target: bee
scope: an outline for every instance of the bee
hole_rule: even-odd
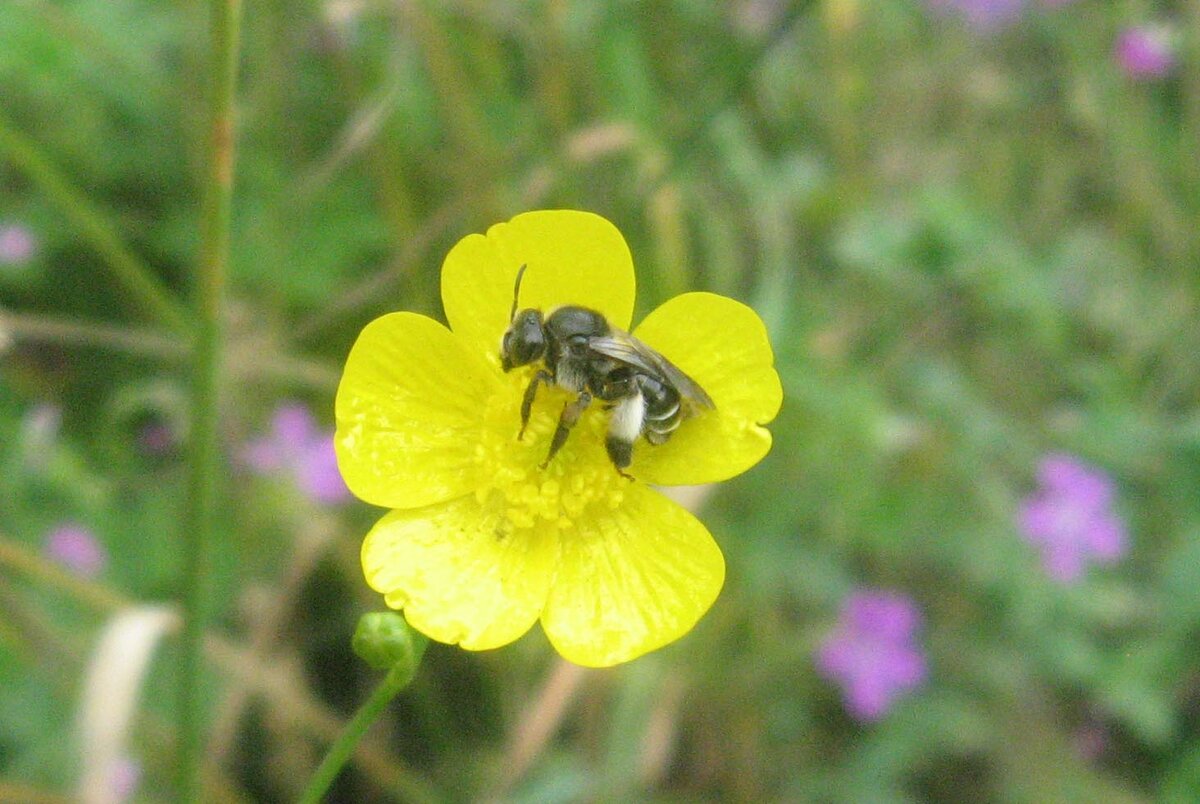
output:
[[[527,266],[522,265],[517,274],[509,326],[502,339],[500,354],[503,371],[541,362],[524,392],[518,441],[523,438],[538,388],[543,383],[557,386],[577,395],[563,407],[545,462],[540,467],[545,468],[567,440],[570,431],[594,399],[604,402],[611,413],[605,444],[608,456],[620,474],[631,464],[634,443],[640,435],[653,445],[664,444],[683,421],[716,406],[707,393],[692,379],[656,351],[628,333],[610,325],[600,312],[580,306],[560,306],[545,314],[539,309],[528,308],[518,311],[518,298],[522,279]]]

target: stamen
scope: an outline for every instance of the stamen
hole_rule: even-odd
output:
[[[539,467],[548,454],[551,439],[563,407],[573,396],[558,388],[540,388],[523,440],[518,441],[521,398],[532,374],[521,370],[508,377],[483,411],[484,424],[482,440],[473,450],[473,458],[489,481],[489,488],[476,492],[479,503],[502,519],[501,532],[538,527],[569,529],[595,506],[609,511],[620,506],[627,485],[610,461],[603,444],[609,415],[599,407],[585,411],[561,450],[544,470]]]

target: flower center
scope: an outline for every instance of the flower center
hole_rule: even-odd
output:
[[[540,386],[523,438],[519,440],[521,402],[533,369],[506,374],[482,413],[484,422],[480,444],[475,447],[474,458],[488,482],[475,493],[480,503],[500,518],[504,532],[541,526],[569,529],[593,508],[616,509],[621,503],[629,480],[620,475],[608,457],[604,444],[609,414],[595,401],[571,430],[564,445],[543,470],[562,407],[575,396],[556,387]]]

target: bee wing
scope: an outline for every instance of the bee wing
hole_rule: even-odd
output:
[[[594,337],[588,340],[589,348],[598,353],[627,364],[653,376],[664,379],[678,391],[691,415],[698,412],[698,408],[715,409],[715,404],[706,392],[692,379],[658,352],[628,333],[614,329],[608,336]]]

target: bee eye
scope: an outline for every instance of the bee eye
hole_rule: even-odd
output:
[[[502,343],[502,355],[505,365],[512,367],[527,365],[542,356],[545,350],[545,337],[542,326],[542,317],[538,310],[527,310],[520,313],[504,337]]]
[[[540,357],[544,350],[544,339],[540,328],[531,328],[522,331],[521,336],[515,345],[515,357],[518,364],[523,365],[531,362]]]
[[[501,364],[504,372],[508,372],[518,364],[514,359],[513,348],[513,343],[514,331],[510,329],[503,334],[500,352]]]

